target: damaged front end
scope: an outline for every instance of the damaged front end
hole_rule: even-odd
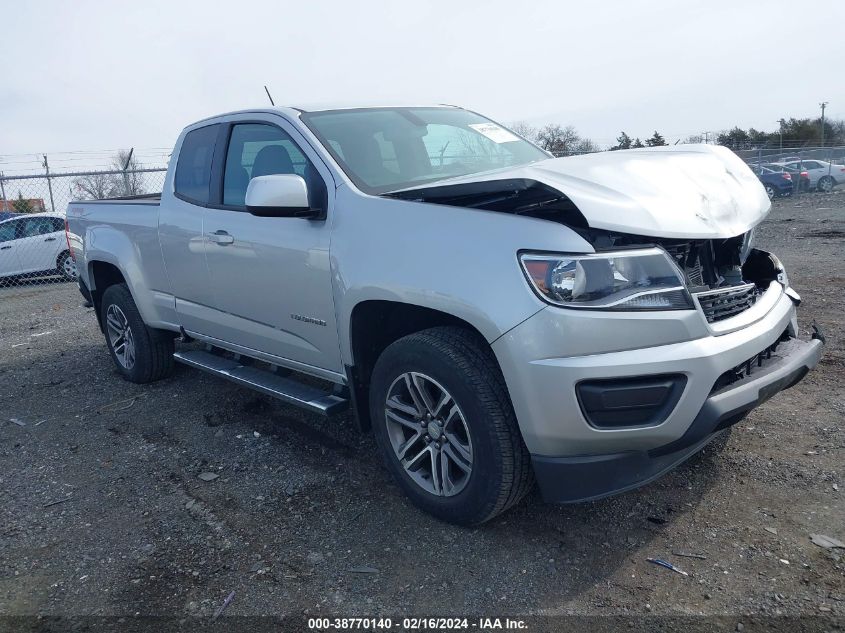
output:
[[[687,240],[677,239],[666,239],[635,235],[615,233],[598,229],[574,229],[599,252],[626,248],[659,247],[666,251],[683,273],[686,287],[702,311],[708,323],[716,323],[741,314],[756,304],[773,282],[778,282],[785,288],[789,287],[784,267],[776,256],[752,246],[754,230],[726,239]]]
[[[675,281],[695,303],[685,302],[667,277],[667,288],[638,287],[635,279],[613,297],[630,296],[613,303],[596,301],[596,287],[580,288],[587,301],[571,301],[571,291],[580,287],[573,271],[592,263],[559,260],[555,270],[559,277],[570,275],[556,285],[558,296],[550,292],[552,267],[541,252],[522,265],[541,298],[559,306],[616,309],[679,309],[699,307],[710,325],[728,320],[752,308],[767,292],[774,281],[788,288],[785,271],[775,256],[752,247],[754,228],[767,214],[771,206],[757,179],[739,158],[722,147],[690,146],[675,148],[600,153],[584,156],[547,160],[506,171],[468,176],[440,183],[384,194],[390,197],[426,203],[492,211],[540,219],[564,225],[586,240],[598,254],[651,247],[663,248],[684,275]],[[616,285],[626,274],[617,270],[609,277],[593,274],[600,284]],[[530,252],[532,244],[523,244],[520,253]]]

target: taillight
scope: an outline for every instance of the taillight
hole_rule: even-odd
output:
[[[802,171],[801,173],[800,171],[800,176],[803,177],[809,178],[809,175],[807,171]],[[843,171],[845,171],[844,169]]]
[[[65,218],[65,231],[66,241],[71,258],[75,261],[75,255],[73,250],[71,247],[69,239],[69,224],[67,218]]]
[[[783,173],[781,174],[784,179],[791,181],[792,179],[791,174],[787,173]]]

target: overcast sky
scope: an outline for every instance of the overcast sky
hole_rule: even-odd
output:
[[[622,128],[632,136],[648,137],[656,128],[670,140],[733,125],[775,130],[778,117],[819,116],[819,101],[829,101],[828,115],[845,119],[845,0],[784,1],[677,0],[577,2],[473,1],[273,1],[203,2],[143,0],[138,2],[61,2],[6,0],[0,70],[0,170],[18,171],[39,152],[171,147],[181,127],[199,118],[229,110],[267,105],[262,85],[269,86],[277,103],[290,104],[338,101],[448,103],[466,106],[502,122],[567,123],[601,144],[610,144]],[[69,156],[62,156],[57,168],[75,167]]]

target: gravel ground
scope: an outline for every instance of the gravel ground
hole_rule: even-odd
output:
[[[0,615],[210,617],[232,590],[236,594],[223,617],[270,615],[595,615],[648,616],[628,623],[646,628],[660,616],[719,615],[726,631],[755,618],[809,616],[821,628],[841,625],[845,616],[845,550],[814,546],[809,536],[818,532],[845,541],[845,428],[845,342],[842,314],[845,309],[845,192],[780,201],[758,234],[758,244],[779,254],[803,300],[799,318],[804,330],[814,318],[823,326],[829,341],[820,367],[796,387],[770,400],[703,453],[651,485],[614,498],[571,506],[545,506],[535,493],[514,510],[477,530],[441,524],[411,507],[378,461],[372,437],[358,435],[350,418],[327,421],[182,366],[171,379],[144,386],[124,382],[114,370],[93,315],[70,283],[0,290]],[[647,557],[667,558],[690,574],[686,577],[645,562]],[[672,552],[695,553],[703,558],[684,558]],[[198,477],[202,472],[218,476],[209,482]]]

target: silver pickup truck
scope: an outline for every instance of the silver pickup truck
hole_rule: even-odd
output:
[[[546,501],[567,502],[595,499],[643,485],[683,461],[762,402],[801,380],[818,362],[825,337],[814,328],[811,340],[799,340],[795,308],[800,301],[776,256],[753,247],[754,227],[766,217],[771,205],[755,175],[729,150],[703,144],[555,158],[501,125],[463,108],[439,106],[310,109],[289,107],[242,111],[209,118],[186,127],[176,144],[161,196],[70,203],[67,235],[83,295],[93,304],[112,357],[123,377],[139,384],[166,377],[178,361],[318,413],[332,415],[350,408],[359,427],[372,430],[387,467],[414,504],[442,519],[461,524],[480,524],[519,502],[536,480]]]

